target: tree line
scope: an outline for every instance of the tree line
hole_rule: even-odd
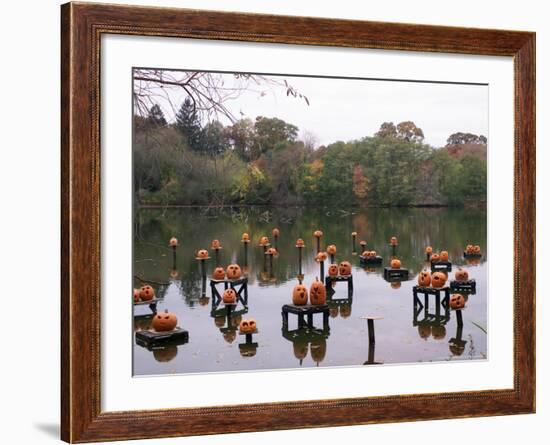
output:
[[[225,126],[216,119],[203,124],[194,110],[193,104],[188,97],[180,107],[172,124],[167,122],[159,106],[152,106],[146,117],[134,116],[134,188],[138,204],[158,205],[302,205],[347,207],[352,206],[472,205],[484,204],[486,199],[486,137],[462,132],[450,135],[444,148],[435,148],[425,144],[423,130],[410,121],[398,123],[385,122],[374,135],[351,141],[339,141],[317,148],[313,137],[299,139],[299,127],[274,117],[257,116],[255,120],[244,118]]]

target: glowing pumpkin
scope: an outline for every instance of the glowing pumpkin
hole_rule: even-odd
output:
[[[222,298],[224,304],[236,304],[237,299],[237,295],[234,289],[230,288],[224,290]]]
[[[249,242],[250,240],[249,234],[245,232],[245,233],[242,234],[241,241],[244,242]]]
[[[303,284],[299,284],[294,287],[292,294],[292,300],[293,304],[298,305],[306,305],[308,300],[308,293],[307,289]]]
[[[177,318],[175,314],[167,311],[163,313],[158,313],[153,317],[152,326],[155,331],[160,332],[171,331],[176,328],[177,322]]]
[[[448,262],[449,259],[449,255],[448,251],[441,251],[440,254],[440,261],[444,262]]]
[[[202,249],[197,251],[197,258],[200,259],[207,259],[209,258],[209,254],[207,250],[206,249]]]
[[[326,295],[327,297],[326,289],[323,283],[316,278],[316,280],[312,284],[310,288],[309,298],[312,305],[322,305],[326,304]]]
[[[393,236],[392,236],[390,240],[390,244],[393,246],[397,246],[398,242],[397,237]]]
[[[431,283],[431,274],[429,271],[425,270],[419,273],[418,278],[418,285],[422,287],[430,287]]]
[[[452,309],[460,309],[464,308],[465,304],[465,299],[463,295],[459,294],[452,294],[449,301],[449,304]]]
[[[301,248],[303,248],[305,245],[304,240],[300,238],[296,240],[296,247]]]
[[[430,259],[431,259],[432,262],[439,262],[440,260],[440,255],[437,253],[433,253],[435,254],[432,254]]]
[[[447,279],[447,275],[441,272],[434,272],[431,276],[432,287],[436,288],[440,288],[444,287]]]
[[[339,268],[337,264],[330,264],[328,267],[328,275],[332,277],[333,277],[337,276],[339,272]]]
[[[151,301],[155,296],[155,292],[153,288],[149,285],[147,284],[148,285],[143,285],[140,290],[139,296],[142,301]]]
[[[242,276],[242,271],[239,265],[237,264],[231,264],[227,266],[226,273],[228,279],[238,279]]]
[[[337,250],[335,245],[328,245],[326,251],[329,255],[335,255]]]
[[[323,232],[320,230],[316,230],[313,235],[315,236],[313,237],[319,238],[323,236]]]
[[[401,261],[398,259],[392,259],[390,263],[391,268],[394,269],[400,269],[401,267]]]
[[[427,246],[425,249],[425,253],[429,255],[431,255],[433,252],[433,248],[431,246]]]
[[[339,264],[339,274],[342,276],[347,276],[351,275],[352,271],[352,269],[351,265],[348,261],[344,261]]]
[[[280,230],[278,228],[274,228],[272,231],[272,233],[274,237],[278,237],[280,234]]]
[[[316,256],[315,260],[318,262],[323,262],[327,260],[328,258],[328,256],[326,252],[319,252]]]
[[[211,243],[211,249],[216,250],[220,249],[221,248],[221,244],[219,240],[217,239],[213,239]]]
[[[133,289],[133,301],[137,303],[138,302],[140,301],[140,289]]]
[[[212,274],[212,278],[216,280],[224,280],[225,278],[225,271],[223,267],[218,266],[218,267],[215,268]]]
[[[259,245],[261,246],[265,246],[269,245],[269,238],[266,236],[262,236],[260,239]]]
[[[172,237],[169,241],[170,248],[171,247],[177,247],[178,245],[178,241],[176,237]]]
[[[467,282],[469,278],[469,276],[468,271],[465,270],[461,268],[459,268],[455,273],[455,280],[459,282]]]

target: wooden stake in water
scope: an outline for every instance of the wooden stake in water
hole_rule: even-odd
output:
[[[324,282],[324,261],[319,261],[320,267],[320,281],[323,282]]]

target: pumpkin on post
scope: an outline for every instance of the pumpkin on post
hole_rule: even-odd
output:
[[[459,282],[467,282],[469,278],[469,275],[467,270],[460,268],[455,272],[455,280]]]
[[[452,294],[450,298],[449,303],[450,307],[455,310],[464,308],[465,306],[465,299],[463,295],[461,294]]]

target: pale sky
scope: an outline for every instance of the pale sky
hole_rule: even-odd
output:
[[[248,117],[254,120],[256,116],[277,117],[298,127],[302,136],[306,131],[314,135],[321,146],[340,140],[346,141],[372,135],[379,129],[381,123],[391,121],[396,124],[402,121],[411,120],[424,131],[425,143],[438,147],[445,145],[447,137],[453,133],[461,131],[488,136],[488,85],[446,84],[355,79],[272,76],[286,81],[309,99],[310,105],[297,98],[287,97],[283,87],[271,87],[263,97],[257,92],[246,92],[225,104],[237,116]],[[219,74],[224,76],[226,87],[236,82],[232,74]],[[168,120],[173,119],[173,111],[165,109]],[[174,103],[180,104],[184,96],[173,98]]]

